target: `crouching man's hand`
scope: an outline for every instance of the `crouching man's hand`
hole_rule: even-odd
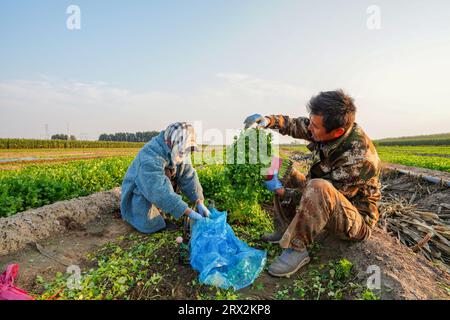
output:
[[[265,128],[268,126],[269,122],[267,118],[259,114],[253,114],[245,119],[244,121],[245,127],[246,129],[251,127],[254,124],[256,124],[256,127],[259,128]]]
[[[268,190],[276,193],[277,195],[282,196],[284,195],[284,188],[281,182],[278,178],[278,172],[274,172],[273,178],[269,181],[264,182],[265,185]]]

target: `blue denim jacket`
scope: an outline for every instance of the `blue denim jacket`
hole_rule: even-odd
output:
[[[181,217],[186,209],[188,208],[188,204],[183,201],[181,196],[174,191],[170,180],[165,174],[165,167],[173,168],[171,157],[171,151],[164,140],[164,130],[159,135],[148,142],[139,152],[129,167],[122,183],[121,207],[121,212],[122,218],[128,222],[141,232],[153,232],[148,223],[148,213],[152,205],[177,218]],[[190,162],[185,162],[176,166],[176,181],[181,191],[190,201],[194,202],[199,199],[203,199],[203,191],[196,172]]]

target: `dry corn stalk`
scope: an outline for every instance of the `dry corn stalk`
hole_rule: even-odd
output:
[[[428,259],[433,261],[440,260],[450,267],[450,223],[444,219],[450,215],[447,213],[442,213],[442,208],[449,209],[445,206],[440,206],[439,214],[437,213],[419,209],[413,202],[394,194],[389,194],[380,204],[380,223],[384,229],[390,232],[399,239],[400,242],[406,245],[415,251],[421,253]]]

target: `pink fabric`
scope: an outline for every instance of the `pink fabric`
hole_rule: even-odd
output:
[[[273,176],[274,176],[274,172],[278,172],[281,167],[283,161],[282,159],[277,157],[273,157],[272,160],[271,166],[268,170],[267,177],[266,175],[266,180],[272,180]]]
[[[14,286],[13,284],[16,277],[18,273],[19,267],[17,263],[8,265],[6,270],[0,277],[0,300],[33,300],[32,296],[29,296],[27,292]]]

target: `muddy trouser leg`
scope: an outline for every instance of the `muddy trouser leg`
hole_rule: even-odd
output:
[[[349,200],[342,194],[329,182],[323,179],[311,179],[307,184],[304,189],[300,204],[291,223],[289,225],[280,242],[281,248],[291,248],[297,250],[304,250],[322,230],[327,229],[342,239],[347,240],[363,240],[369,238],[371,233],[371,229],[364,221],[362,216]]]
[[[284,233],[294,217],[296,213],[296,206],[294,202],[286,205],[282,203],[282,201],[278,195],[275,195],[274,200],[274,223],[275,231],[278,231]],[[285,187],[292,188],[298,188],[299,190],[303,189],[306,182],[306,177],[297,170],[293,169],[290,176],[285,183]]]

